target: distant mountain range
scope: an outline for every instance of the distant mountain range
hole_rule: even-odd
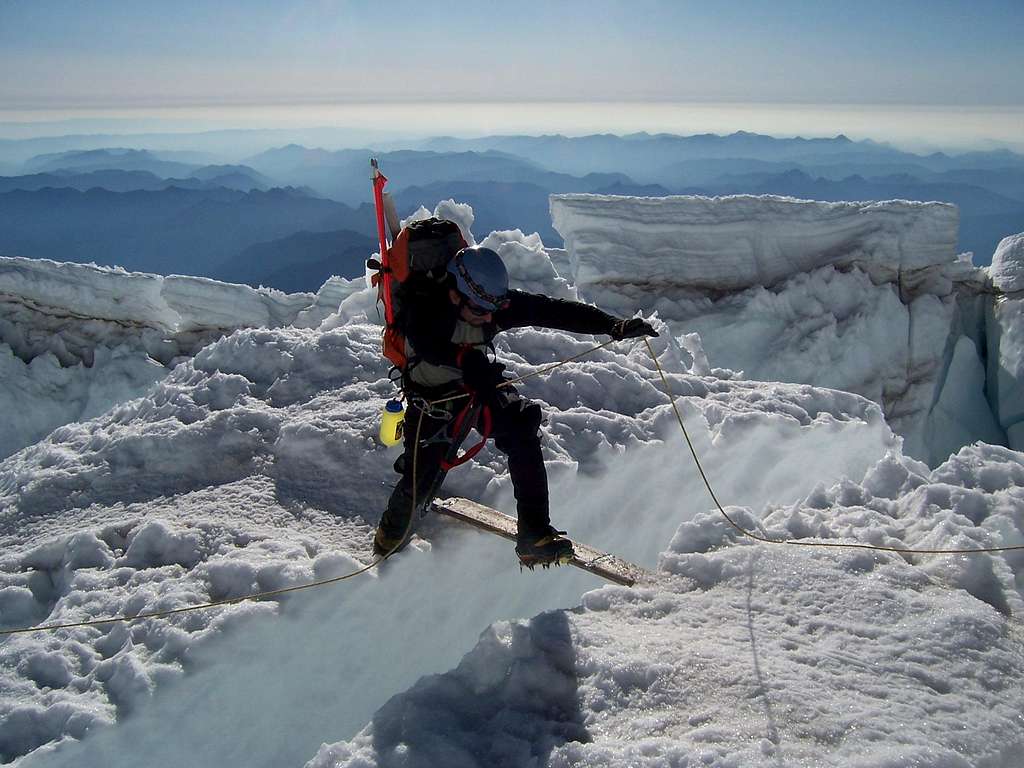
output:
[[[366,259],[379,248],[376,238],[349,229],[322,232],[301,231],[283,238],[250,246],[226,262],[210,276],[229,282],[242,283],[257,287],[262,285],[288,292],[315,291],[332,275],[352,278],[364,275]]]
[[[94,131],[14,139],[0,139],[0,163],[16,167],[8,169],[10,173],[26,172],[22,164],[33,157],[70,151],[86,151],[116,147],[144,150],[159,154],[163,159],[199,165],[222,162],[236,162],[270,148],[296,143],[307,146],[339,148],[364,146],[389,140],[396,146],[408,146],[406,142],[394,143],[397,136],[408,132],[322,127],[321,128],[225,129],[190,133],[176,132],[100,133]]]
[[[672,186],[694,182],[678,176],[679,165],[690,161],[719,161],[761,163],[780,163],[795,162],[810,167],[848,163],[881,166],[918,166],[936,172],[958,169],[992,170],[1013,168],[1024,171],[1024,157],[1008,151],[976,152],[953,156],[940,153],[924,156],[901,151],[887,145],[869,141],[854,142],[842,135],[832,138],[776,138],[741,131],[725,136],[710,134],[687,136],[639,133],[626,136],[603,134],[581,137],[551,136],[494,136],[475,139],[440,137],[421,142],[420,148],[437,152],[496,151],[526,159],[554,171],[573,174],[593,172],[621,172],[642,183],[659,183]],[[748,172],[764,169],[734,167],[731,172]]]
[[[696,194],[709,196],[737,194],[770,194],[826,201],[901,199],[952,202],[960,208],[959,252],[973,251],[976,264],[988,264],[999,241],[1008,234],[1024,231],[1024,190],[1015,190],[1012,183],[1002,184],[1003,188],[1020,193],[1021,198],[1013,198],[980,186],[951,180],[953,172],[931,176],[930,182],[905,174],[867,178],[855,175],[841,180],[814,178],[798,169],[777,174],[726,175],[709,184],[681,189],[682,194]],[[978,171],[971,174],[973,178],[983,177],[990,172]],[[1003,181],[1009,182],[1016,171],[1010,171]]]
[[[355,209],[337,202],[316,198],[294,189],[242,192],[223,188],[194,190],[175,187],[158,191],[113,192],[105,190],[46,189],[0,193],[0,254],[124,266],[128,270],[197,275],[223,274],[221,267],[252,245],[288,237],[298,231],[323,232],[349,230],[370,238],[375,236],[374,214],[370,205]]]
[[[25,162],[24,169],[32,173],[45,173],[65,171],[76,171],[81,172],[116,169],[126,171],[146,171],[161,177],[187,177],[197,166],[180,162],[161,159],[149,151],[130,149],[112,148],[80,151],[71,151],[39,155]]]
[[[141,191],[154,191],[175,187],[190,189],[213,189],[221,187],[243,191],[266,190],[274,186],[273,181],[246,166],[205,166],[191,171],[187,178],[165,178],[146,170],[103,169],[78,173],[70,170],[62,169],[52,172],[31,174],[11,177],[0,177],[0,192],[19,190],[29,191],[50,188],[69,188],[84,191],[95,187],[116,192]]]
[[[1013,199],[976,185],[954,182],[924,181],[906,174],[866,178],[856,175],[839,180],[812,177],[798,169],[778,174],[725,175],[714,182],[681,190],[685,194],[721,195],[736,194],[772,194],[827,201],[908,199],[915,200],[938,200],[954,203],[960,207],[961,215],[1010,213],[1024,208],[1024,199]]]
[[[567,192],[648,196],[663,196],[669,194],[664,188],[656,185],[640,186],[619,178],[609,185],[607,176],[593,174],[568,188],[553,188],[525,182],[459,181],[437,182],[421,187],[414,186],[402,189],[394,194],[397,209],[404,214],[415,210],[421,205],[431,209],[440,200],[451,198],[472,205],[475,216],[473,231],[483,236],[494,230],[521,229],[527,233],[537,232],[546,244],[558,246],[562,244],[561,236],[552,228],[549,207],[549,194]]]
[[[580,177],[550,171],[522,158],[495,151],[436,152],[407,150],[377,154],[367,148],[332,152],[291,145],[248,158],[245,164],[283,183],[295,186],[306,186],[327,197],[352,205],[371,200],[368,159],[375,155],[390,179],[388,189],[394,192],[449,182],[491,182],[501,184],[529,184],[554,192],[586,192],[619,183],[632,184],[631,178],[621,173],[586,173]]]
[[[741,132],[727,136],[699,135],[492,136],[478,139],[436,138],[414,144],[416,148],[376,153],[369,149],[327,150],[292,144],[260,152],[239,164],[221,165],[199,152],[117,148],[64,149],[57,139],[30,140],[28,146],[52,149],[15,164],[21,175],[0,176],[0,253],[118,265],[147,272],[210,275],[227,281],[269,285],[286,290],[314,290],[329,274],[360,275],[365,257],[376,248],[367,159],[378,156],[401,216],[449,197],[472,205],[476,216],[474,231],[481,236],[492,230],[516,228],[540,233],[546,244],[561,246],[561,237],[551,228],[548,195],[565,192],[658,196],[673,194],[775,194],[822,200],[936,199],[957,204],[961,210],[960,249],[974,251],[976,263],[987,264],[1000,238],[1024,230],[1024,157],[1008,151],[917,155],[870,141],[854,142],[844,136],[827,139],[781,139]],[[0,157],[25,151],[19,142],[0,141]],[[221,137],[248,146],[239,131]],[[72,147],[84,137],[68,137]]]

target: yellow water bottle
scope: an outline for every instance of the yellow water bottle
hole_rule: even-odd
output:
[[[401,400],[391,399],[385,404],[382,415],[379,433],[379,439],[386,446],[394,446],[403,440],[405,410]]]

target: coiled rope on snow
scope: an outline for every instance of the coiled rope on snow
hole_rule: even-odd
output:
[[[420,416],[417,424],[413,455],[412,476],[412,511],[403,537],[391,550],[371,563],[347,574],[297,585],[173,609],[74,622],[0,630],[0,636],[97,626],[120,622],[131,622],[153,618],[160,618],[248,601],[257,601],[345,581],[373,570],[398,550],[408,538],[416,516],[417,494],[417,460],[420,434],[425,413],[420,409]],[[667,377],[648,338],[644,337],[644,341],[660,377],[665,391],[701,478],[718,511],[733,529],[745,537],[767,544],[838,549],[857,549],[907,554],[940,555],[992,553],[1024,550],[1024,545],[955,549],[919,549],[857,543],[814,541],[772,538],[744,528],[723,507],[709,480],[689,435]],[[610,345],[617,340],[613,339],[535,371],[504,382],[498,388],[505,387],[551,371]],[[429,407],[469,397],[468,392],[428,402]]]

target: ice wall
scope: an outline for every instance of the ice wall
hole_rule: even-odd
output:
[[[955,205],[904,201],[827,203],[770,196],[640,198],[575,194],[551,196],[551,210],[555,228],[564,236],[568,253],[568,274],[581,296],[622,315],[655,311],[679,333],[699,332],[712,365],[743,371],[750,378],[811,384],[857,392],[881,404],[890,423],[907,440],[906,451],[935,465],[973,440],[1005,445],[1006,437],[985,397],[985,328],[982,297],[988,289],[985,274],[955,252],[959,219]]]
[[[167,373],[180,359],[192,355],[209,342],[243,327],[318,326],[348,295],[365,287],[362,280],[331,279],[316,293],[289,294],[195,277],[153,275],[91,265],[0,256],[0,380],[6,383],[0,394],[0,407],[6,415],[0,428],[0,458],[35,442],[59,425],[96,416],[116,404],[138,396]]]
[[[1002,239],[997,248],[989,271],[995,296],[987,316],[988,342],[988,394],[1001,425],[1007,432],[1009,446],[1017,450],[1024,448],[1024,233]]]
[[[12,322],[24,318],[29,310],[36,313],[35,320],[45,322],[49,330],[70,330],[70,326],[84,322],[101,321],[142,329],[151,328],[167,335],[192,331],[249,327],[279,327],[285,325],[314,325],[336,309],[341,299],[351,291],[363,289],[363,282],[333,279],[317,294],[306,293],[288,294],[272,289],[224,283],[201,277],[155,275],[93,265],[0,256],[0,299],[3,303],[3,318]],[[315,314],[318,308],[319,318],[299,322],[303,315]],[[112,328],[107,334],[97,333],[96,338],[109,338]]]
[[[585,290],[593,286],[636,282],[638,277],[666,286],[717,290],[721,291],[772,285],[793,275],[827,265],[840,267],[861,266],[873,274],[892,277],[900,270],[919,269],[954,261],[959,211],[951,204],[898,201],[864,203],[850,202],[828,203],[773,196],[735,196],[711,198],[692,196],[645,198],[579,194],[553,195],[551,209],[554,227],[562,234],[571,255],[576,285]]]

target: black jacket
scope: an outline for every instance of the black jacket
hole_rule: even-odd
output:
[[[489,344],[497,333],[513,328],[532,326],[589,334],[609,334],[617,318],[593,306],[578,302],[510,289],[507,295],[509,302],[507,308],[495,311],[492,322],[482,326],[484,342]],[[449,300],[447,284],[428,292],[420,292],[403,303],[399,325],[415,352],[415,356],[434,365],[456,367],[460,345],[452,341],[460,315],[460,308]]]

